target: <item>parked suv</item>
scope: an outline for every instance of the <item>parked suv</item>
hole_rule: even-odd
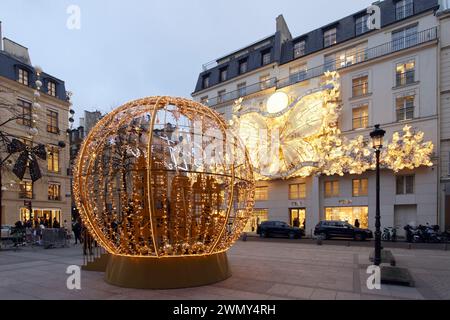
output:
[[[317,224],[314,231],[314,235],[320,236],[324,239],[339,238],[351,238],[357,241],[364,241],[367,239],[373,239],[373,234],[371,230],[365,229],[357,228],[346,222],[338,221],[322,221]]]
[[[300,240],[303,235],[303,230],[299,228],[289,226],[287,223],[278,221],[267,221],[260,224],[257,229],[257,233],[263,238],[272,237],[288,237],[291,239],[299,238]]]

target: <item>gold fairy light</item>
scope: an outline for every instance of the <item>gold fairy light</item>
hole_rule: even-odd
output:
[[[240,235],[253,209],[254,185],[253,173],[246,149],[237,137],[227,130],[227,125],[218,114],[196,102],[180,98],[162,97],[150,97],[125,104],[102,119],[93,129],[84,142],[77,159],[74,177],[74,193],[79,211],[90,233],[108,252],[116,256],[150,258],[161,258],[212,255],[227,251]],[[205,150],[196,151],[196,146],[205,145],[213,130],[220,132],[219,146],[226,156],[210,161]]]
[[[323,77],[321,87],[315,90],[311,90],[301,97],[294,98],[292,104],[278,103],[267,110],[258,106],[250,105],[243,106],[244,102],[243,97],[236,101],[233,109],[234,115],[230,124],[241,137],[250,151],[251,159],[258,180],[287,179],[298,177],[306,177],[316,174],[344,176],[346,174],[358,175],[375,168],[374,150],[362,135],[351,139],[344,137],[338,127],[338,123],[342,110],[342,104],[340,100],[340,78],[338,72],[326,72]],[[431,159],[434,147],[432,142],[424,142],[424,133],[419,131],[415,132],[407,125],[401,133],[393,133],[392,141],[383,151],[381,160],[383,167],[397,172],[404,169],[413,169],[423,166],[433,166]],[[279,132],[278,136],[273,136],[271,141],[267,141],[266,136],[271,136],[274,132]],[[276,109],[275,105],[285,107]],[[273,103],[276,99],[268,99]]]

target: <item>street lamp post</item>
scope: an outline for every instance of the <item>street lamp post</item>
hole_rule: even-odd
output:
[[[381,263],[381,225],[380,202],[380,158],[381,150],[383,147],[383,139],[386,132],[380,128],[380,125],[376,125],[374,131],[370,133],[375,151],[376,155],[376,221],[375,225],[376,229],[375,234],[375,251],[374,264],[379,267]]]

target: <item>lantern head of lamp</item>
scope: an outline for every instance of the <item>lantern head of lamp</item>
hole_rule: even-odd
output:
[[[279,92],[276,92],[270,96],[267,102],[267,112],[268,112],[272,114],[278,113],[282,111],[287,107],[289,102],[289,98],[287,94],[281,91],[277,91]]]
[[[370,133],[371,139],[372,137],[373,148],[376,150],[381,150],[383,146],[383,139],[386,133],[387,132],[380,128],[380,125],[375,125],[375,129],[374,131]]]

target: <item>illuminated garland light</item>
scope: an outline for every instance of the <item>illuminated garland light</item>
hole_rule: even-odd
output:
[[[340,101],[340,78],[338,72],[325,72],[324,80],[321,88],[309,92],[303,96],[298,98],[283,110],[277,110],[277,114],[269,114],[260,108],[253,105],[243,106],[243,98],[235,102],[233,119],[230,124],[248,147],[257,180],[286,179],[323,174],[329,176],[337,175],[342,176],[346,174],[358,175],[375,168],[374,149],[368,145],[363,136],[359,136],[353,139],[346,139],[338,128],[338,121],[342,111],[342,105]],[[404,169],[413,169],[423,166],[433,166],[431,159],[434,147],[432,142],[424,142],[424,132],[413,132],[411,126],[406,126],[401,133],[394,133],[391,143],[382,152],[382,166],[397,172]],[[268,135],[277,130],[282,132],[275,141],[261,142],[261,136]],[[320,112],[320,126],[315,118]],[[279,153],[274,151],[273,145],[278,146]],[[293,133],[289,135],[282,134],[286,132]]]
[[[80,214],[90,234],[110,253],[117,256],[127,256],[149,258],[161,258],[214,255],[228,250],[241,234],[252,212],[254,201],[254,178],[247,151],[238,139],[228,131],[225,122],[218,114],[196,102],[180,98],[162,97],[151,97],[128,103],[105,116],[92,130],[83,144],[78,156],[74,173],[74,194]],[[207,146],[213,132],[217,133],[215,141],[228,148],[223,157],[212,161],[205,149],[198,149],[199,145]]]

